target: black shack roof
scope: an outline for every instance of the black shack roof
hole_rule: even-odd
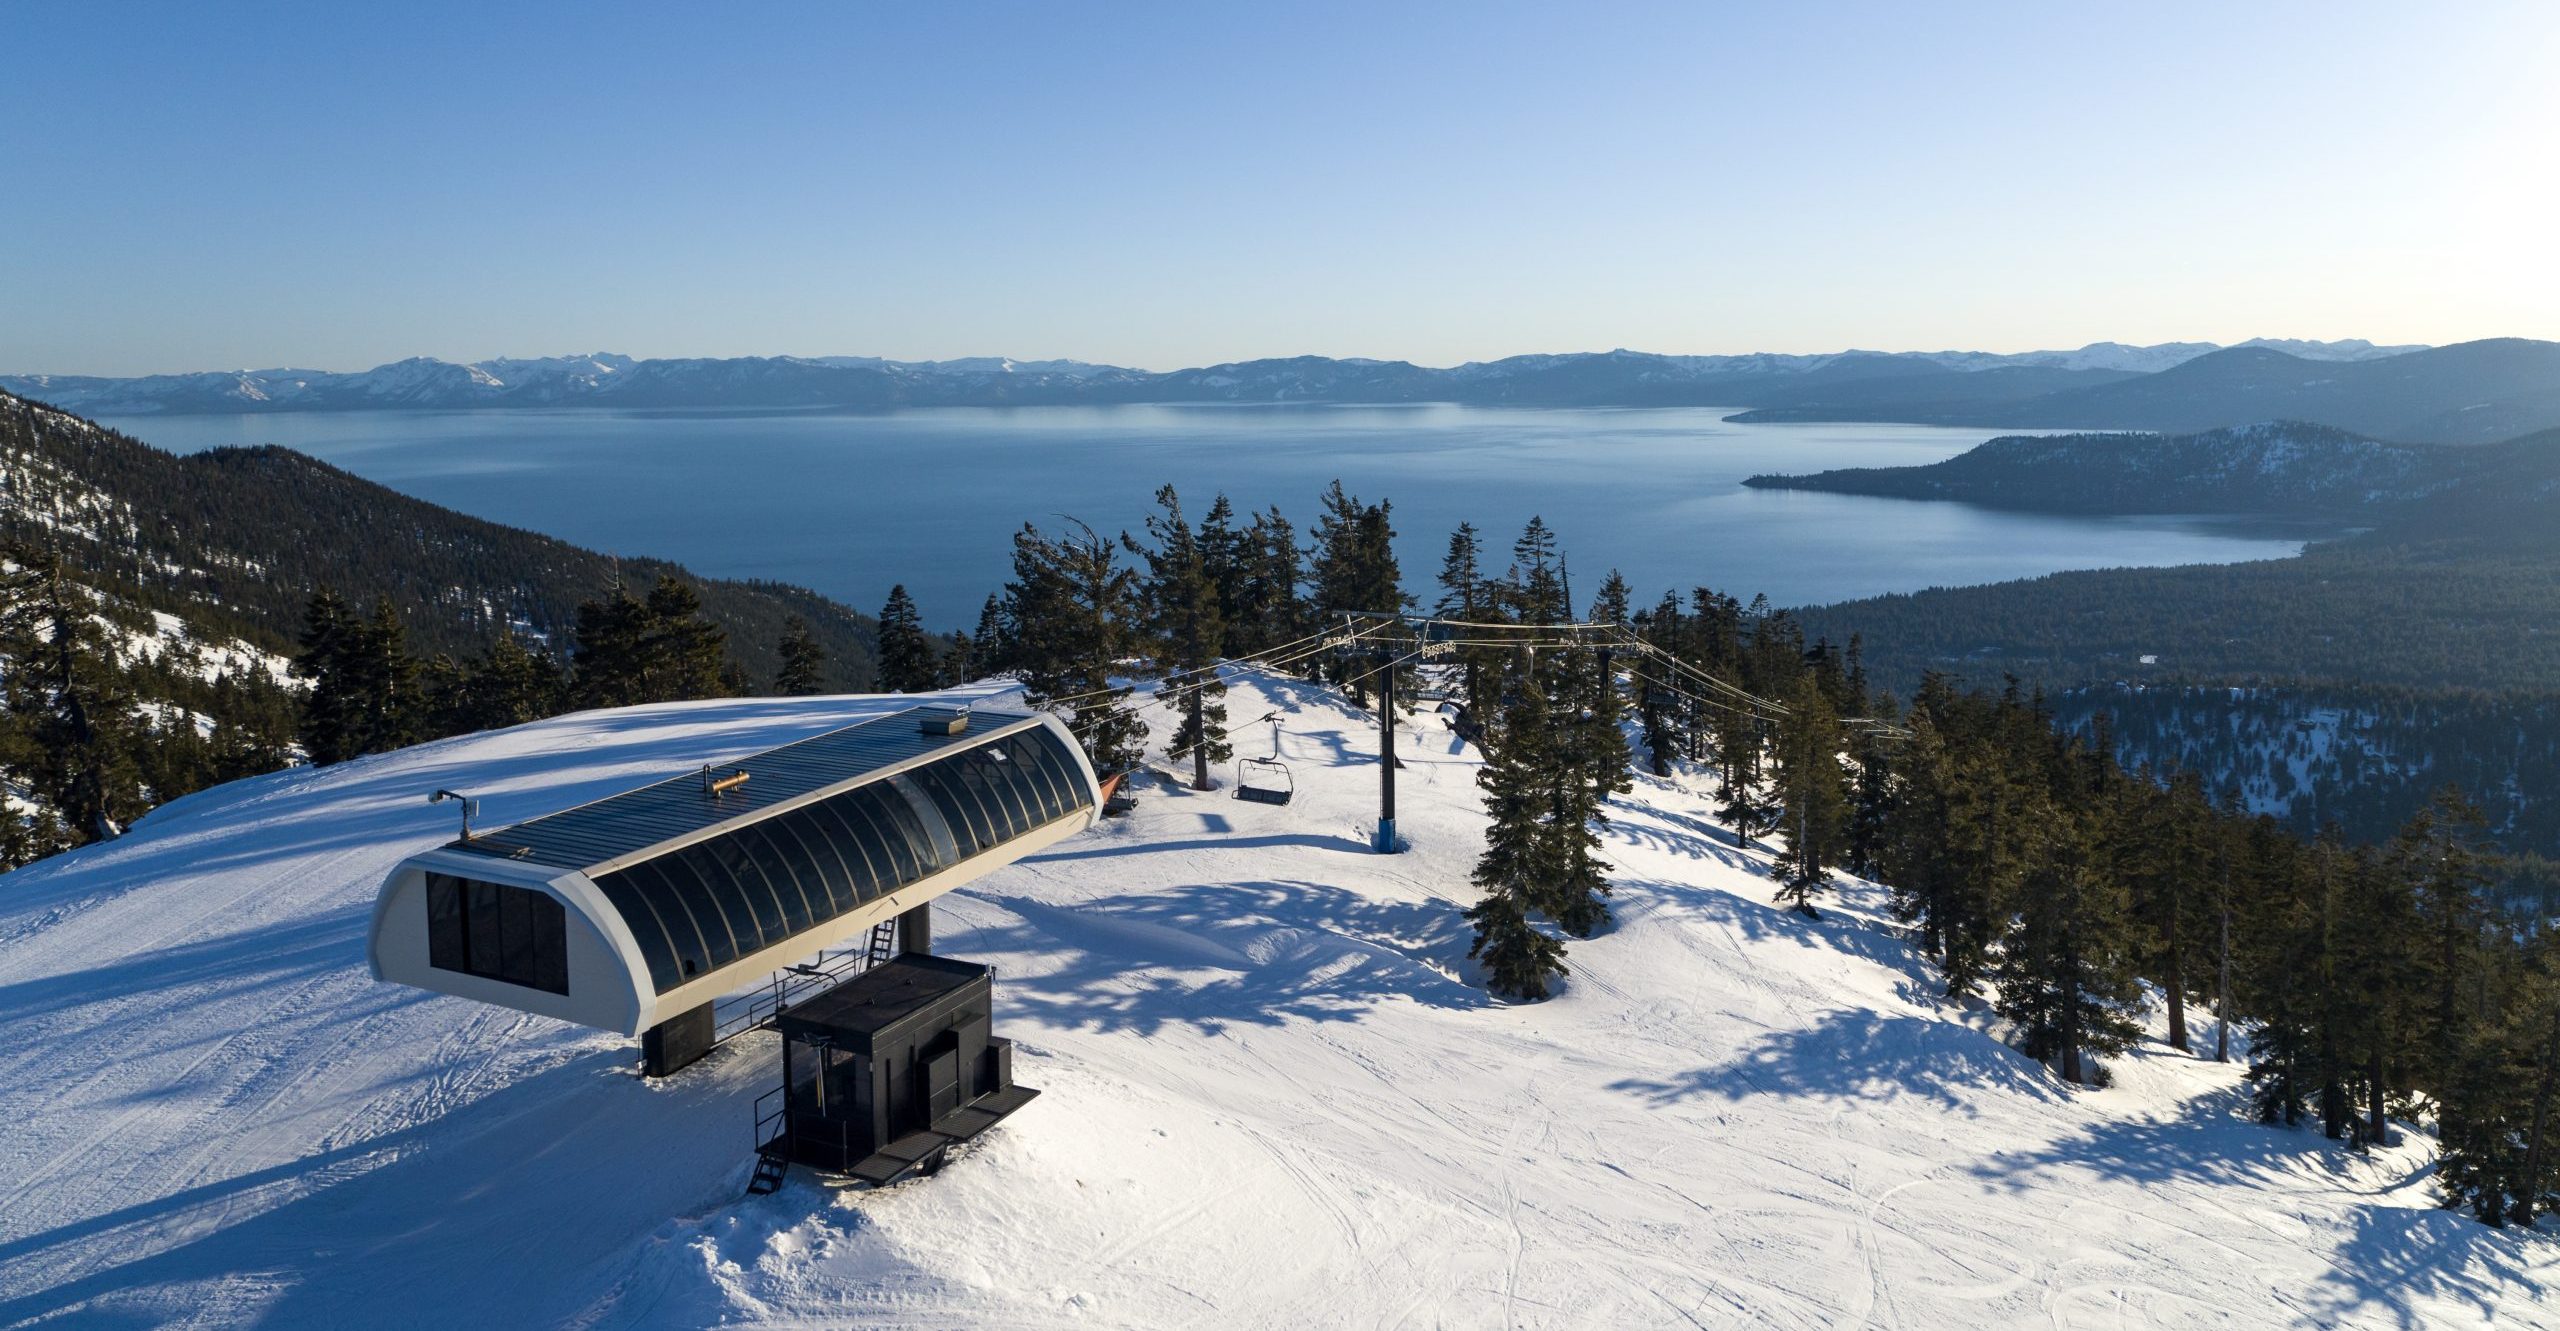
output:
[[[784,1011],[778,1020],[786,1036],[814,1030],[845,1038],[845,1043],[867,1052],[870,1038],[892,1030],[903,1021],[936,1009],[991,980],[992,969],[982,964],[933,955],[901,954]]]
[[[510,860],[598,874],[733,825],[759,821],[777,808],[888,775],[949,750],[963,748],[1036,721],[1038,713],[975,709],[959,734],[927,733],[921,723],[927,715],[953,715],[960,709],[944,706],[918,706],[872,718],[737,761],[711,765],[709,781],[745,772],[749,779],[715,795],[702,772],[694,772],[452,843],[446,848]]]

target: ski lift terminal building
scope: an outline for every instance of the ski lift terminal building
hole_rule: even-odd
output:
[[[930,952],[928,902],[962,884],[1091,826],[1100,814],[1099,782],[1071,731],[1048,714],[919,707],[857,723],[797,743],[490,832],[475,833],[403,861],[382,885],[368,943],[374,977],[643,1038],[650,1072],[662,1074],[697,1058],[714,1043],[713,1002],[897,919],[906,952]]]

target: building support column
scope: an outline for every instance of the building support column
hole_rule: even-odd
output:
[[[706,1003],[674,1015],[649,1028],[643,1035],[643,1073],[651,1078],[666,1076],[704,1057],[716,1043],[714,1004]]]
[[[901,954],[933,955],[931,904],[927,902],[910,908],[898,917],[899,950]]]

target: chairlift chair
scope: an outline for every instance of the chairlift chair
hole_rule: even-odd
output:
[[[1294,779],[1290,769],[1279,757],[1280,724],[1274,712],[1262,719],[1273,723],[1272,752],[1269,757],[1242,757],[1235,763],[1234,798],[1267,805],[1286,806],[1294,797]]]
[[[1129,782],[1132,773],[1122,772],[1110,775],[1101,782],[1101,789],[1104,799],[1102,813],[1107,817],[1119,817],[1135,810],[1138,802]]]

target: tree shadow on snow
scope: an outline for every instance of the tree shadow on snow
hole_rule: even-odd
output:
[[[537,1325],[575,1313],[561,1300],[593,1297],[599,1272],[677,1216],[733,1197],[747,1169],[749,1102],[767,1079],[702,1079],[651,1088],[630,1076],[628,1050],[592,1052],[387,1131],[1,1242],[0,1273],[50,1254],[66,1278],[42,1288],[0,1280],[0,1326],[69,1315],[83,1326],[164,1326],[173,1307],[197,1306],[209,1290],[249,1281],[266,1288],[251,1300],[264,1324],[339,1326]],[[621,1205],[597,1205],[600,1186],[624,1195]],[[536,1253],[524,1235],[541,1235],[549,1254]],[[65,1248],[88,1260],[62,1262]]]
[[[1971,1115],[1981,1092],[2006,1092],[2049,1102],[2061,1095],[2038,1065],[1985,1034],[1953,1021],[1842,1008],[1824,1013],[1807,1028],[1767,1032],[1735,1059],[1665,1079],[1629,1078],[1609,1087],[1663,1105],[1704,1098],[1738,1100],[1761,1095],[1875,1100],[1914,1095]]]
[[[2462,1213],[2372,1204],[2353,1214],[2351,1236],[2333,1252],[2329,1271],[2309,1295],[2319,1325],[2368,1324],[2383,1316],[2403,1331],[2424,1331],[2440,1322],[2419,1300],[2442,1301],[2469,1307],[2487,1325],[2501,1322],[2501,1300],[2512,1303],[2517,1291],[2542,1291],[2552,1262],[2560,1261],[2560,1239],[2538,1231],[2491,1228]]]
[[[978,891],[976,898],[1009,909],[1020,922],[974,930],[966,951],[1036,954],[1054,963],[1041,973],[1005,973],[999,987],[1008,1018],[1014,1014],[1069,1028],[1148,1035],[1178,1025],[1213,1034],[1235,1025],[1276,1025],[1288,1020],[1351,1021],[1383,1002],[1401,999],[1439,1008],[1478,1008],[1491,1002],[1484,993],[1454,977],[1472,970],[1466,955],[1471,939],[1462,916],[1444,904],[1382,902],[1336,887],[1296,880],[1204,884],[1107,898],[1065,906]]]
[[[2232,1087],[2188,1098],[2173,1114],[2103,1119],[2038,1148],[2002,1153],[1973,1167],[1973,1173],[1988,1184],[2016,1191],[2070,1187],[2092,1176],[2150,1187],[2175,1184],[2231,1186],[2245,1199],[2279,1197],[2287,1187],[2359,1194],[2347,1218],[2352,1234],[2329,1255],[2329,1271],[2303,1298],[2314,1325],[2389,1324],[2416,1331],[2434,1323],[2426,1301],[2445,1300],[2468,1305],[2487,1321],[2497,1321],[2499,1286],[2538,1288],[2549,1263],[2560,1259],[2560,1241],[2542,1233],[2490,1229],[2462,1213],[2412,1208],[2383,1196],[2413,1180],[2400,1179],[2381,1189],[2355,1189],[2342,1176],[2350,1162],[2346,1147],[2310,1127],[2288,1128],[2259,1123],[2248,1110],[2245,1089]],[[2103,1099],[2091,1102],[2093,1112],[2107,1112]]]

